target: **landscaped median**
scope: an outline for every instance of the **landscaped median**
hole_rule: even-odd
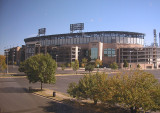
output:
[[[0,73],[0,78],[25,78],[27,76],[25,75],[14,73],[7,73],[9,74]]]
[[[45,97],[45,98],[52,99],[57,101],[61,101],[67,99],[72,99],[72,98],[68,96],[70,95],[65,94],[55,91],[55,96],[54,98],[53,93],[54,91],[50,89],[43,88],[43,90],[36,89],[32,89],[33,94]]]
[[[86,112],[90,112],[97,113],[101,112],[114,113],[116,112],[121,113],[125,112],[126,113],[130,113],[125,109],[121,108],[117,106],[112,106],[107,104],[97,103],[97,105],[94,105],[92,100],[81,100],[74,98],[71,97],[67,94],[66,94],[59,92],[44,88],[42,89],[44,90],[36,89],[32,89],[32,93],[35,95],[45,98],[49,99],[58,103],[64,104],[70,106],[74,107],[73,108],[82,110]],[[53,97],[53,92],[57,92],[56,93],[55,97]]]

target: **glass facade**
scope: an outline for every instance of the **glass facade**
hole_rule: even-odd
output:
[[[98,57],[98,48],[91,48],[91,59],[97,59]]]
[[[95,40],[99,41],[103,43],[112,43],[129,44],[138,44],[143,45],[144,43],[144,34],[140,33],[126,32],[109,32],[106,31],[102,32],[86,32],[82,34],[83,33],[79,33],[63,34],[58,35],[44,36],[40,37],[32,38],[25,39],[25,42],[36,41],[40,42],[42,46],[51,45],[59,45],[76,44],[86,44],[90,42]]]
[[[106,48],[108,49],[104,49],[104,56],[111,57],[115,57],[116,53],[115,55],[115,49],[113,48]]]

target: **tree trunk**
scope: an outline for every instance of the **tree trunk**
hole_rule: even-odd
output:
[[[97,101],[98,100],[94,99],[94,105],[97,105]]]
[[[41,91],[42,89],[42,80],[41,82]]]
[[[133,107],[130,107],[130,109],[131,113],[134,113]]]
[[[138,109],[136,106],[134,110],[133,107],[130,107],[131,113],[137,113],[137,109]]]

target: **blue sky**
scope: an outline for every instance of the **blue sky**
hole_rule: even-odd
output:
[[[30,37],[37,36],[39,28],[46,28],[46,35],[56,34],[69,33],[71,28],[69,28],[70,24],[79,23],[84,23],[84,32],[99,31],[123,31],[140,32],[146,34],[145,39],[145,44],[150,45],[153,41],[153,29],[157,29],[157,38],[158,40],[158,35],[160,31],[160,0],[0,0],[0,54],[3,54],[4,49],[15,46],[20,46],[24,43],[24,39]]]

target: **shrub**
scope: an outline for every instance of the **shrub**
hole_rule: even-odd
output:
[[[93,100],[95,104],[99,101],[110,104],[118,104],[118,106],[123,107],[129,108],[131,111],[131,113],[135,113],[139,111],[141,109],[145,111],[151,110],[156,111],[156,110],[160,110],[160,84],[157,79],[155,79],[154,75],[151,74],[143,71],[138,70],[134,71],[130,71],[129,73],[120,73],[113,76],[108,77],[107,75],[103,73],[99,73],[86,75],[82,78],[80,80],[78,84],[74,83],[69,84],[69,89],[66,91],[72,96],[81,99],[89,99]]]
[[[64,72],[65,68],[65,65],[63,64],[62,63],[61,68]]]
[[[89,63],[85,66],[85,71],[89,71],[89,73],[93,71],[95,66],[93,64]]]
[[[116,62],[114,62],[110,65],[111,69],[115,69],[113,70],[118,69],[118,66]]]

